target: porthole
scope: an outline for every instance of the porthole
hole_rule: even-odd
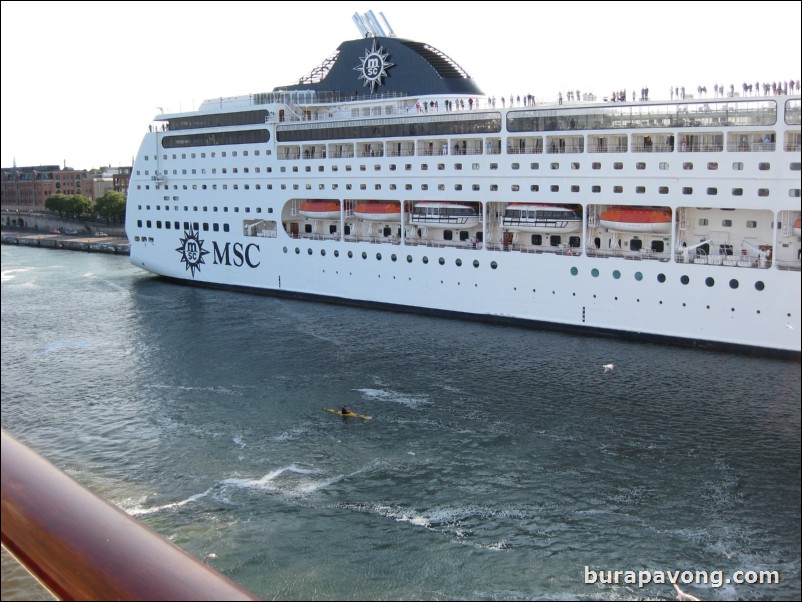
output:
[[[492,261],[490,265],[492,267],[490,268],[496,270],[498,266],[496,261]]]
[[[682,275],[684,276],[681,276],[680,280],[683,285],[685,285],[689,284],[690,279],[689,278],[687,275]]]
[[[382,258],[382,257],[381,253],[377,253],[376,256],[376,258],[379,262]]]
[[[334,256],[337,257],[339,257],[339,251],[337,250],[334,251]]]
[[[599,276],[599,271],[597,268],[593,268],[591,271],[591,275],[595,278]]]
[[[455,263],[459,268],[462,264],[462,260],[458,258],[455,261]]]
[[[739,288],[739,284],[738,280],[734,279],[731,279],[729,283],[730,288],[735,289]]]
[[[425,256],[422,259],[422,261],[424,264],[428,264],[428,260],[429,261],[427,256]]]
[[[297,246],[295,249],[295,253],[298,254],[300,254],[300,250]]]
[[[755,284],[755,289],[758,291],[762,291],[765,289],[765,285],[764,282],[760,281],[757,281]]]
[[[361,255],[362,258],[365,259],[367,258],[367,253],[363,251]]]
[[[353,252],[349,250],[347,254],[348,256],[348,258],[353,258]]]
[[[286,254],[288,253],[288,249],[285,245],[283,248],[283,252]]]
[[[473,266],[476,268],[478,268],[480,264],[481,263],[477,260],[474,260],[473,262]]]
[[[313,254],[313,251],[310,247],[308,250],[308,255],[312,256],[311,255]]]
[[[643,279],[643,274],[640,272],[636,272],[634,276],[637,281],[642,281]]]
[[[573,276],[577,276],[578,274],[578,268],[576,267],[572,267],[570,271],[570,272]]]
[[[445,263],[445,259],[442,257],[440,257],[438,261],[440,265],[444,265]]]
[[[406,259],[408,263],[412,263],[413,259],[411,255],[407,255]]]
[[[320,252],[321,256],[325,256],[326,254],[326,253],[325,249],[321,249]]]
[[[391,254],[391,259],[393,262],[397,261],[397,255],[395,254]]]
[[[614,269],[613,274],[614,279],[620,279],[621,275],[620,271],[619,270],[615,270]]]
[[[705,283],[708,287],[712,287],[715,285],[715,281],[714,278],[710,277],[708,277],[705,279]]]

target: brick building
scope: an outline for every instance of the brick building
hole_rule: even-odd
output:
[[[41,166],[2,168],[2,178],[0,192],[0,207],[5,210],[44,210],[46,197],[59,193],[67,195],[80,194],[94,200],[94,188],[93,179],[87,170],[77,170],[70,168],[62,168],[56,165],[45,165]]]

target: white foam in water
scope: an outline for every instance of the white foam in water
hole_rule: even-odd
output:
[[[225,479],[221,484],[225,487],[233,487],[247,489],[259,489],[294,497],[303,497],[329,486],[342,479],[343,474],[321,479],[309,478],[311,476],[320,474],[319,470],[302,468],[295,465],[291,465],[273,471],[258,479],[240,478]]]
[[[128,509],[123,506],[123,509],[132,516],[140,516],[147,515],[166,510],[176,509],[203,498],[207,496],[211,492],[213,488],[209,488],[205,492],[191,496],[190,497],[180,501],[159,506],[147,508],[140,506]]]
[[[3,270],[0,274],[0,281],[7,282],[16,278],[16,274],[21,273],[25,273],[31,270],[28,268],[14,268],[16,269]]]
[[[378,389],[363,388],[355,390],[361,393],[367,399],[397,403],[407,406],[414,409],[423,404],[431,403],[427,395],[408,395],[390,390]]]

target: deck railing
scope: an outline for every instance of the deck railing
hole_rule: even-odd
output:
[[[145,525],[99,497],[56,468],[2,430],[2,544],[58,600],[257,600],[253,595],[175,545]]]

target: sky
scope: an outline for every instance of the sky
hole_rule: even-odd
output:
[[[64,164],[78,169],[130,165],[154,115],[197,109],[204,99],[271,91],[274,87],[296,83],[332,53],[342,41],[361,37],[351,18],[354,13],[383,13],[398,37],[429,43],[459,63],[487,95],[503,96],[533,94],[538,100],[553,101],[570,89],[609,97],[613,90],[649,88],[651,99],[668,99],[670,87],[685,86],[688,93],[705,84],[711,97],[715,83],[740,90],[743,83],[797,80],[800,76],[802,2],[783,2],[470,2],[387,2],[370,6],[345,2],[41,2],[1,1],[1,167]]]

